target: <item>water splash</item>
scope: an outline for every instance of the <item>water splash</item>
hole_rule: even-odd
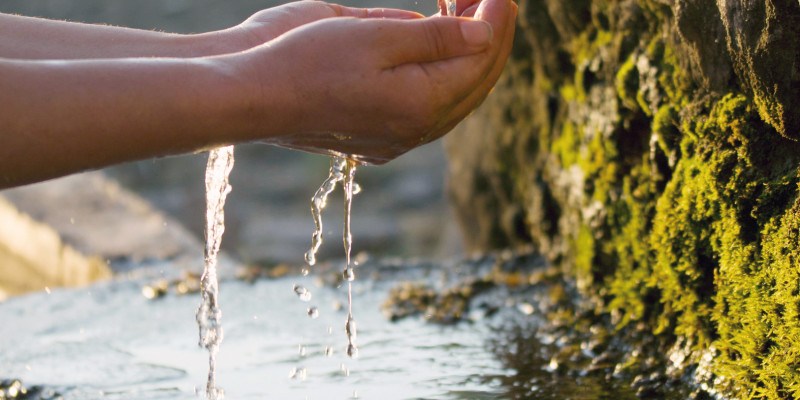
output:
[[[311,300],[312,296],[311,292],[309,290],[302,286],[295,284],[293,288],[293,290],[300,300],[307,302]]]
[[[316,255],[322,243],[322,228],[323,230],[321,211],[327,206],[327,197],[335,188],[336,184],[344,179],[345,169],[347,163],[345,158],[338,157],[331,157],[331,164],[328,177],[319,188],[311,200],[311,209],[316,229],[312,236],[312,245],[309,251],[305,255],[306,262],[311,266],[315,265],[316,261]]]
[[[224,229],[224,206],[226,198],[231,189],[228,179],[234,163],[233,146],[228,146],[210,151],[207,166],[205,179],[207,208],[206,213],[206,237],[204,257],[205,267],[201,280],[201,292],[203,300],[196,313],[196,318],[199,329],[199,345],[207,349],[209,353],[209,368],[206,395],[209,400],[224,400],[224,392],[216,387],[215,373],[216,363],[216,355],[223,337],[223,332],[221,324],[221,310],[218,303],[219,290],[217,272],[217,258]]]
[[[345,252],[345,267],[343,273],[343,279],[348,282],[348,314],[345,324],[345,329],[348,339],[347,354],[351,357],[356,358],[359,350],[355,344],[356,332],[356,327],[352,312],[352,283],[355,279],[355,273],[351,259],[352,238],[351,229],[351,213],[353,196],[361,191],[360,186],[354,182],[354,178],[357,162],[346,158],[333,156],[331,162],[328,177],[316,192],[311,201],[311,208],[316,228],[312,236],[312,244],[310,249],[305,255],[306,262],[312,267],[316,262],[316,254],[322,243],[322,221],[321,214],[322,210],[327,204],[327,197],[334,190],[337,183],[342,182],[344,193],[344,218],[343,241]]]

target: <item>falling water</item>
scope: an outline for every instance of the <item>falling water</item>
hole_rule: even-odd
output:
[[[455,16],[456,14],[456,0],[445,0],[445,2],[447,10],[447,15],[450,16]]]
[[[309,266],[315,265],[316,261],[316,255],[322,243],[322,231],[323,227],[321,213],[327,204],[327,197],[335,188],[336,184],[344,179],[346,160],[340,157],[331,157],[331,164],[328,177],[319,188],[316,192],[311,201],[311,208],[312,214],[316,228],[312,236],[312,245],[309,251],[305,255],[305,259]]]
[[[354,176],[356,169],[356,162],[342,157],[333,156],[331,160],[331,164],[328,177],[316,192],[311,201],[311,208],[316,228],[312,236],[312,244],[310,250],[305,254],[305,258],[310,267],[316,263],[316,254],[322,243],[322,219],[321,214],[322,210],[327,204],[327,197],[334,190],[337,183],[342,182],[344,191],[345,205],[345,210],[343,237],[346,261],[343,277],[348,283],[348,315],[345,325],[345,329],[348,339],[347,354],[352,357],[357,357],[358,350],[355,344],[357,334],[355,321],[352,314],[352,282],[355,278],[355,273],[350,258],[352,243],[352,237],[350,228],[352,196],[360,192],[360,188],[354,181]]]
[[[201,279],[201,291],[203,300],[196,313],[196,318],[199,328],[199,345],[206,348],[209,353],[209,369],[206,390],[207,398],[211,400],[220,400],[224,398],[223,390],[217,389],[215,378],[216,356],[223,337],[223,331],[221,325],[221,310],[218,303],[218,297],[217,258],[224,229],[224,205],[226,197],[231,190],[228,179],[234,163],[233,146],[228,146],[210,151],[207,166],[205,179],[207,208],[206,213],[205,269]]]
[[[347,160],[343,185],[345,201],[344,210],[344,218],[343,241],[345,252],[345,267],[343,275],[348,284],[348,314],[345,327],[348,340],[347,355],[351,357],[357,357],[358,349],[355,344],[355,340],[357,335],[356,324],[352,314],[352,282],[355,278],[355,273],[351,261],[352,236],[351,233],[351,209],[353,193],[354,177],[356,169],[356,163],[351,160]]]

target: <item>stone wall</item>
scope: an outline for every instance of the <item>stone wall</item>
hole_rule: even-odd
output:
[[[484,106],[445,142],[451,163],[449,189],[472,251],[532,245],[574,277],[582,290],[601,304],[598,312],[610,314],[619,328],[641,324],[674,348],[676,370],[693,371],[696,378],[733,398],[800,398],[800,198],[798,168],[800,155],[800,115],[796,111],[800,97],[800,2],[786,0],[521,0],[515,48],[505,76]]]

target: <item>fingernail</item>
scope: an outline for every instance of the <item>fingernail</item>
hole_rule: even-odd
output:
[[[463,20],[458,23],[460,23],[460,27],[464,41],[470,45],[479,46],[486,45],[491,41],[492,35],[492,28],[488,22],[477,20]]]

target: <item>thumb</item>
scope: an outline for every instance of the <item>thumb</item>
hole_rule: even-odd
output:
[[[394,20],[391,28],[381,30],[381,46],[387,50],[387,60],[391,66],[395,66],[410,63],[430,62],[479,53],[488,47],[492,39],[492,28],[490,24],[484,21],[468,18],[437,17],[413,20],[400,21]]]

